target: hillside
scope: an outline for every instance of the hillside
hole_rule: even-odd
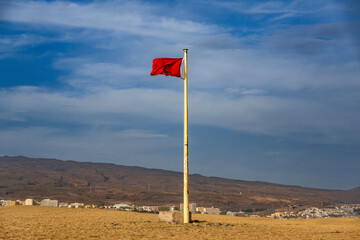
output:
[[[87,203],[104,204],[119,202],[129,202],[139,205],[156,205],[179,204],[182,200],[182,173],[157,169],[150,169],[139,167],[133,167],[104,163],[98,163],[67,161],[52,159],[38,159],[22,157],[6,157],[0,157],[0,199],[51,198],[69,202],[75,201]],[[265,208],[274,209],[295,205],[305,206],[309,205],[318,206],[331,203],[360,203],[360,197],[359,188],[346,191],[342,190],[327,190],[283,185],[263,182],[235,180],[213,177],[207,177],[194,173],[190,178],[190,202],[195,202],[203,206],[217,206],[224,210],[255,209]]]

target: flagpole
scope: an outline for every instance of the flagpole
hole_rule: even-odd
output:
[[[190,221],[189,208],[189,178],[188,173],[189,169],[188,162],[188,101],[187,70],[187,53],[188,49],[183,49],[184,51],[184,200],[183,198],[184,223],[189,223]]]

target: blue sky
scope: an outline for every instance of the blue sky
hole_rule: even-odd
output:
[[[231,1],[12,1],[0,0],[0,155],[19,155],[123,164],[182,171],[183,80],[162,76],[150,77],[152,59],[158,57],[183,57],[183,48],[189,48],[189,121],[190,173],[246,180],[256,180],[303,186],[336,189],[350,189],[360,185],[360,78],[360,3],[352,0]]]

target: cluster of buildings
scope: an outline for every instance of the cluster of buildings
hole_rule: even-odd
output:
[[[116,204],[108,206],[102,206],[99,208],[103,208],[119,210],[131,211],[146,212],[157,213],[161,211],[170,211],[183,210],[183,204],[181,203],[179,208],[174,205],[166,206],[142,206],[130,205],[122,203],[118,203],[120,204]],[[189,206],[189,211],[193,213],[208,214],[217,214],[217,215],[221,214],[221,212],[219,208],[212,207],[208,208],[202,207],[197,207],[197,203],[190,203]]]
[[[71,203],[61,202],[57,200],[48,199],[44,199],[40,201],[37,201],[33,199],[26,199],[25,201],[17,200],[0,200],[0,206],[14,206],[18,205],[35,206],[59,207],[72,208],[98,208],[118,210],[144,212],[157,213],[161,211],[168,211],[183,210],[183,204],[180,204],[180,208],[178,208],[174,205],[168,206],[139,206],[122,203],[111,205],[106,206],[86,205],[83,203]],[[222,214],[219,208],[212,207],[208,208],[204,207],[197,207],[197,203],[190,203],[189,208],[190,212],[194,213],[209,214]]]
[[[308,219],[313,218],[319,218],[342,217],[353,217],[360,218],[360,204],[345,204],[347,205],[343,205],[330,208],[317,208],[315,207],[307,208],[303,210],[298,212],[290,211],[280,212],[276,212],[270,215],[271,218],[283,219],[290,218],[304,218]]]
[[[50,206],[57,207],[59,206],[59,202],[58,200],[44,199],[43,200],[39,202],[33,199],[26,199],[25,201],[17,200],[0,200],[0,206],[11,206],[22,205],[31,206],[35,205],[44,206]]]
[[[93,205],[86,205],[82,203],[70,203],[59,202],[59,200],[46,199],[40,200],[42,201],[37,201],[33,199],[26,199],[25,201],[17,200],[0,200],[0,206],[15,206],[19,205],[30,206],[39,206],[54,207],[58,207],[77,208],[93,208],[97,206]]]
[[[360,217],[360,204],[357,205],[359,206],[343,205],[338,207],[332,208],[325,208],[321,209],[313,207],[311,208],[306,209],[302,211],[298,212],[298,216],[302,218],[318,218],[339,217]]]
[[[208,214],[212,214],[217,215],[221,214],[221,210],[219,208],[215,208],[214,206],[209,207],[211,208],[201,207],[197,207],[197,204],[195,203],[189,203],[189,211],[193,213]],[[180,206],[180,210],[183,210],[183,203],[181,203]]]
[[[86,205],[83,203],[68,203],[50,199],[44,199],[40,201],[37,201],[33,199],[26,199],[25,201],[17,200],[0,200],[0,206],[14,206],[18,205],[35,206],[57,207],[74,208],[100,208],[117,210],[142,212],[157,213],[161,211],[168,211],[183,210],[183,204],[181,203],[179,209],[175,205],[167,206],[141,206],[131,205],[124,203],[120,203],[106,206]],[[295,211],[286,211],[273,213],[268,217],[277,219],[300,218],[317,218],[340,217],[356,217],[360,218],[360,204],[348,204],[334,207],[322,208],[311,207],[297,212]],[[213,206],[209,208],[205,207],[198,207],[196,203],[189,203],[189,211],[193,213],[208,214],[213,214],[217,215],[222,214],[221,210]],[[228,211],[225,214],[229,216],[240,216],[244,217],[248,216],[252,217],[258,215],[249,215],[241,211],[236,212]]]

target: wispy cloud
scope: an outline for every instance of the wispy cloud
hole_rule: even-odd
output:
[[[318,1],[316,2],[308,0],[303,1],[297,0],[290,1],[262,1],[244,2],[222,1],[221,2],[217,1],[213,2],[217,5],[228,9],[229,10],[234,11],[245,14],[264,15],[271,15],[270,21],[280,20],[282,19],[295,17],[312,14],[321,13],[325,11],[330,11],[338,9],[338,5],[332,1]]]
[[[134,86],[134,83],[139,81],[139,77],[142,80],[145,76],[148,77],[148,72],[150,71],[150,67],[136,66],[124,66],[119,63],[107,62],[97,62],[91,59],[75,58],[61,58],[54,63],[55,68],[72,72],[70,75],[61,77],[61,80],[66,82],[71,85],[75,87],[81,88],[85,87],[89,88],[96,87],[116,87],[114,88],[124,87],[126,88]]]
[[[39,35],[29,34],[20,34],[16,35],[0,35],[0,60],[5,58],[14,57],[15,53],[25,47],[31,45],[35,45],[50,42],[52,42],[56,39],[51,39],[47,37]]]
[[[190,111],[192,118],[192,124],[198,124],[219,127],[227,129],[238,130],[262,134],[293,137],[298,133],[317,134],[328,137],[317,140],[334,142],[341,141],[355,141],[360,129],[355,127],[359,114],[355,112],[340,111],[342,103],[338,102],[330,106],[324,103],[307,99],[290,99],[272,96],[257,96],[251,95],[239,98],[230,98],[217,94],[194,93],[190,94],[191,104]],[[25,119],[36,119],[54,123],[58,122],[96,127],[112,126],[127,127],[126,118],[142,119],[153,123],[157,121],[181,124],[182,119],[181,92],[159,89],[104,90],[100,92],[78,96],[68,96],[57,93],[46,93],[39,89],[28,89],[24,88],[11,91],[3,91],[0,95],[1,103],[0,107],[2,112],[7,113],[3,117],[10,116],[9,120],[15,117]],[[158,137],[163,136],[147,132],[140,132],[132,130],[127,130],[119,135]],[[343,125],[343,117],[348,118],[348,125]]]
[[[5,13],[1,16],[0,20],[14,22],[40,25],[44,27],[48,26],[50,30],[52,26],[74,28],[86,28],[111,31],[139,36],[152,37],[160,37],[166,39],[183,39],[185,34],[189,36],[195,35],[197,36],[206,35],[214,32],[217,27],[186,20],[179,20],[165,15],[153,14],[154,9],[153,5],[136,2],[109,2],[82,4],[58,1],[53,2],[37,1],[15,1],[10,3]]]

